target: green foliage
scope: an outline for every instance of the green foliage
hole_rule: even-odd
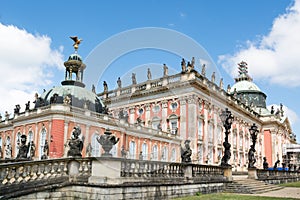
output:
[[[292,182],[288,183],[280,184],[280,186],[291,187],[300,187],[300,182]]]
[[[273,197],[255,196],[245,195],[241,194],[223,193],[205,194],[200,194],[202,193],[198,192],[197,191],[196,196],[185,197],[183,198],[177,198],[173,200],[295,200],[291,198],[279,198]]]

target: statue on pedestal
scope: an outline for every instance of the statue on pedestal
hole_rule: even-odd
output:
[[[190,163],[191,161],[192,149],[190,147],[190,140],[185,140],[184,144],[186,145],[183,147],[181,147],[181,157],[182,163]]]
[[[67,154],[68,157],[82,157],[82,154],[81,154],[83,147],[83,139],[78,136],[81,134],[81,130],[80,127],[76,126],[78,127],[74,127],[72,134],[72,136],[68,145],[69,145],[69,149],[70,148]]]
[[[263,169],[266,170],[268,169],[268,163],[266,157],[264,157],[263,160]]]
[[[27,139],[26,135],[21,135],[21,145],[20,143],[18,154],[16,158],[17,160],[20,159],[27,159],[27,156],[29,149],[28,145],[26,145],[26,141]]]

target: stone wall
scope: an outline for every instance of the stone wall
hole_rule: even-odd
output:
[[[189,196],[196,195],[196,193],[212,193],[221,192],[226,188],[226,183],[193,184],[168,184],[164,185],[158,184],[153,184],[149,184],[135,185],[101,185],[103,186],[95,185],[79,185],[67,186],[62,188],[52,189],[47,191],[39,192],[32,194],[23,196],[15,199],[21,199],[54,200],[67,199],[74,200],[72,199],[107,200],[116,200],[145,199],[149,200],[153,199],[157,200],[162,199],[169,199],[179,197]]]

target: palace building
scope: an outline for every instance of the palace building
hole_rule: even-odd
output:
[[[222,78],[217,85],[214,73],[207,79],[205,65],[200,73],[195,70],[194,62],[186,64],[184,58],[181,64],[182,72],[170,75],[166,65],[162,65],[163,77],[156,79],[152,79],[150,69],[148,69],[148,80],[137,84],[134,73],[131,85],[123,87],[119,78],[118,83],[118,89],[108,90],[105,82],[103,92],[97,94],[94,87],[90,90],[86,89],[83,80],[84,71],[86,67],[76,49],[75,53],[70,55],[65,64],[65,79],[60,85],[45,91],[42,95],[37,94],[34,104],[34,109],[30,109],[30,102],[26,103],[25,110],[21,112],[20,105],[16,105],[13,117],[6,113],[5,117],[0,120],[0,140],[1,158],[8,161],[17,157],[22,134],[26,135],[28,144],[30,144],[30,158],[36,160],[50,158],[67,157],[68,145],[74,127],[81,127],[81,136],[84,146],[82,153],[83,157],[94,156],[100,156],[103,151],[97,138],[108,130],[121,139],[110,152],[115,157],[125,156],[131,159],[138,159],[177,162],[181,161],[181,154],[180,147],[186,140],[190,141],[192,152],[192,162],[211,165],[220,165],[223,154],[224,128],[219,114],[226,108],[231,111],[234,118],[229,139],[231,146],[231,159],[229,163],[238,171],[243,171],[247,169],[249,147],[252,143],[249,129],[254,123],[259,128],[255,154],[257,167],[262,168],[264,156],[271,167],[278,159],[282,161],[284,145],[296,143],[296,138],[292,131],[289,121],[282,108],[268,110],[266,106],[266,94],[255,85],[247,70],[247,63],[243,62],[239,63],[239,75],[231,87],[224,88]]]

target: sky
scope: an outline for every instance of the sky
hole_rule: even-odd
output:
[[[138,82],[145,80],[147,68],[151,67],[154,78],[160,76],[162,64],[167,63],[172,74],[181,70],[180,62],[183,56],[186,60],[191,60],[191,56],[195,56],[198,70],[204,62],[210,64],[209,72],[216,71],[218,78],[224,78],[224,85],[234,84],[234,79],[237,75],[237,62],[247,61],[249,73],[255,83],[267,96],[267,105],[278,107],[281,102],[284,106],[284,110],[289,119],[298,142],[300,138],[300,112],[298,100],[300,96],[300,33],[300,0],[230,0],[226,1],[216,0],[205,1],[201,0],[167,0],[163,1],[155,0],[141,1],[135,0],[129,1],[81,1],[77,0],[30,1],[3,0],[0,4],[0,73],[1,77],[0,92],[0,112],[3,117],[6,110],[12,115],[14,106],[19,103],[24,111],[26,101],[33,101],[35,92],[41,94],[44,89],[49,89],[60,84],[64,77],[64,63],[70,54],[74,53],[73,42],[68,36],[77,36],[83,39],[78,51],[87,65],[84,80],[96,85],[96,91],[101,93],[103,80],[107,81],[110,89],[115,88],[117,78],[121,77],[124,85],[129,84],[128,79],[132,72],[137,73]],[[97,58],[97,63],[92,58]]]

